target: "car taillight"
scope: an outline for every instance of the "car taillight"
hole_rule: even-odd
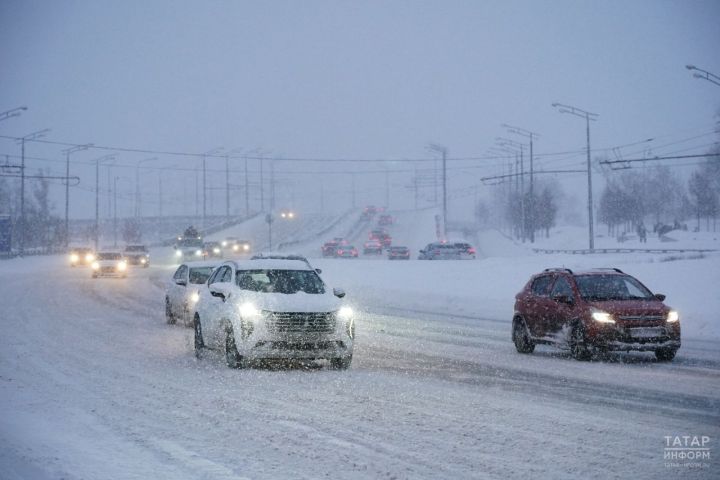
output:
[[[477,253],[476,252],[474,248],[469,248],[468,251],[468,253],[473,254]]]
[[[436,250],[434,251],[433,252],[434,255],[439,255],[440,253],[440,251],[438,250]]]
[[[339,250],[336,252],[340,255],[341,255],[343,254],[343,250]]]

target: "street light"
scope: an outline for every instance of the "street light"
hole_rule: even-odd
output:
[[[693,65],[686,65],[686,69],[696,72],[692,75],[696,78],[704,79],[710,82],[720,86],[720,77],[709,72],[705,70],[699,68]]]
[[[506,124],[501,125],[508,130],[508,132],[523,136],[529,139],[530,169],[530,186],[529,190],[530,212],[530,219],[531,223],[530,228],[530,242],[534,244],[535,216],[536,214],[534,206],[534,177],[533,154],[533,139],[539,135],[535,133],[518,127],[511,126]]]
[[[25,142],[29,140],[31,141],[45,136],[51,129],[44,129],[24,136],[19,139],[19,143],[21,144],[21,210],[20,214],[21,224],[20,232],[19,251],[21,257],[24,253],[25,235],[26,224],[25,213]]]
[[[517,141],[501,137],[496,137],[496,143],[502,147],[513,149],[517,149],[514,153],[520,152],[520,193],[521,215],[520,233],[522,242],[525,242],[526,238],[526,215],[525,200],[524,177],[524,151],[525,145]]]
[[[22,111],[26,111],[28,107],[22,106],[3,112],[0,113],[0,121],[10,119],[8,118],[16,117],[20,115]]]
[[[113,160],[117,158],[117,154],[110,154],[98,158],[94,160],[96,164],[96,184],[95,191],[96,189],[95,212],[95,220],[94,237],[95,251],[97,251],[99,247],[99,181],[99,166],[101,162]]]
[[[589,250],[594,250],[593,216],[592,174],[591,163],[590,138],[590,120],[595,121],[599,115],[572,106],[561,104],[556,102],[551,105],[556,108],[558,108],[559,113],[566,113],[585,118],[586,122],[587,154],[588,195],[588,211],[589,233]]]
[[[443,238],[446,239],[447,237],[447,166],[447,147],[435,144],[429,144],[427,148],[431,151],[437,152],[442,154],[442,183],[443,205]]]
[[[86,150],[94,145],[90,143],[91,144],[79,145],[63,150],[66,155],[66,174],[65,187],[66,185],[65,194],[65,246],[67,249],[69,242],[69,191],[70,169],[70,154],[79,151]]]
[[[218,147],[213,149],[202,154],[202,160],[203,174],[202,179],[203,201],[203,214],[202,219],[203,229],[206,228],[207,204],[206,174],[206,160],[207,156],[211,156],[216,154],[223,150],[223,147]]]

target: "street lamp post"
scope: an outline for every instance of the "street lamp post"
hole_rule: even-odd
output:
[[[140,165],[145,162],[155,161],[159,157],[153,157],[140,160],[136,163],[135,181],[136,185],[135,198],[135,217],[137,218],[141,217],[141,199],[140,176]]]
[[[111,154],[95,159],[96,167],[96,184],[95,188],[96,192],[95,207],[95,216],[94,239],[94,243],[95,251],[97,251],[99,247],[99,193],[100,189],[99,182],[99,166],[101,162],[109,160],[114,160],[117,156],[114,154]]]
[[[516,149],[520,154],[520,171],[519,175],[520,181],[520,196],[521,216],[520,233],[522,242],[524,243],[526,239],[526,219],[525,196],[525,188],[524,178],[525,174],[524,167],[524,149],[525,145],[519,142],[501,137],[496,137],[496,140],[501,147],[510,147]]]
[[[443,207],[443,238],[447,238],[447,147],[435,144],[429,144],[428,149],[432,151],[442,153],[442,185]]]
[[[693,65],[686,65],[686,68],[691,71],[696,71],[693,75],[695,78],[699,78],[704,79],[719,86],[720,86],[720,77],[705,70],[699,68]]]
[[[20,231],[19,252],[21,257],[24,253],[26,228],[25,207],[25,155],[25,142],[29,140],[34,140],[42,137],[50,131],[50,129],[43,129],[21,137],[19,141],[21,145],[21,200],[20,223]]]
[[[571,106],[558,103],[553,103],[552,106],[558,109],[560,113],[567,113],[584,118],[585,118],[586,122],[587,154],[588,195],[588,211],[589,233],[589,249],[594,250],[593,204],[592,183],[591,155],[590,146],[590,120],[595,121],[599,115]]]
[[[65,247],[67,248],[69,244],[69,192],[70,170],[70,154],[79,151],[85,150],[94,145],[92,144],[87,144],[83,145],[78,145],[67,149],[63,151],[66,155],[66,164],[65,197],[65,225],[64,229],[65,241]]]
[[[4,112],[0,112],[0,121],[9,119],[10,118],[20,116],[22,111],[26,111],[28,107],[22,106]]]
[[[203,204],[203,212],[202,219],[203,229],[206,228],[207,207],[207,203],[206,170],[206,162],[207,156],[211,156],[216,154],[223,150],[223,147],[218,147],[202,154],[202,167],[203,171],[202,178]]]
[[[506,124],[501,125],[509,130],[510,133],[514,133],[518,135],[523,136],[529,139],[530,171],[529,199],[530,205],[529,204],[530,218],[530,230],[529,235],[531,244],[535,239],[534,234],[536,217],[534,197],[534,178],[533,145],[533,139],[539,135],[535,133],[518,127],[514,127]]]
[[[113,247],[117,249],[117,182],[119,177],[115,175],[113,183]]]

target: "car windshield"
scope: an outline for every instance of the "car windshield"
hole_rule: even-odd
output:
[[[118,260],[122,258],[122,256],[120,253],[116,253],[102,252],[97,255],[98,260]]]
[[[213,271],[213,267],[194,267],[189,269],[189,283],[194,284],[204,284],[207,280]]]
[[[127,246],[125,250],[127,252],[146,252],[147,250],[145,246]]]
[[[236,281],[239,288],[246,290],[258,292],[271,293],[294,294],[300,292],[311,294],[321,294],[325,293],[325,288],[322,281],[315,271],[311,270],[246,270],[237,272]]]
[[[652,293],[635,279],[629,276],[619,275],[579,275],[575,277],[580,294],[583,299],[600,301],[607,300],[635,300],[640,299],[644,300],[654,298]]]

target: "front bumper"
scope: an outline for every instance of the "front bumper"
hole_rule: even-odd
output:
[[[681,342],[679,325],[659,324],[626,326],[620,325],[597,328],[587,339],[591,345],[609,351],[655,351],[659,349],[680,349]]]

